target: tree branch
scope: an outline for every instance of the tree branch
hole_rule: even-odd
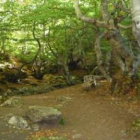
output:
[[[74,6],[76,14],[79,20],[80,19],[82,21],[87,22],[93,24],[94,24],[99,27],[108,27],[108,26],[104,21],[100,21],[96,19],[88,17],[87,17],[83,15],[82,14],[79,7],[79,0],[75,0],[74,2]]]
[[[126,26],[127,25],[123,25],[119,23],[118,22],[117,26],[123,29],[127,29],[132,28],[132,25]]]

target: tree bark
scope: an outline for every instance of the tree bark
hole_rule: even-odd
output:
[[[119,66],[121,69],[122,73],[124,73],[129,70],[131,69],[133,63],[134,57],[132,53],[130,48],[129,47],[124,45],[124,43],[122,39],[122,37],[117,25],[120,23],[115,23],[114,19],[111,17],[109,12],[108,11],[108,0],[101,0],[101,7],[102,17],[102,21],[100,21],[94,18],[90,18],[86,17],[83,15],[82,14],[79,7],[79,0],[75,0],[74,7],[75,7],[75,11],[77,15],[77,17],[81,20],[85,22],[91,23],[98,27],[102,27],[106,29],[109,36],[108,42],[109,42],[111,49],[117,51],[115,52],[116,60],[118,61],[117,63],[115,62],[117,66]],[[100,56],[101,53],[98,51],[96,51],[96,55],[97,57]],[[95,50],[97,50],[97,48],[95,45]],[[102,74],[103,72],[101,68]],[[99,60],[99,58],[96,59]],[[100,63],[99,65],[101,66]]]
[[[131,8],[132,22],[132,28],[134,36],[139,45],[138,47],[137,45],[137,52],[138,52],[136,57],[135,58],[135,63],[134,61],[133,66],[132,73],[137,73],[138,69],[138,68],[140,65],[140,0],[130,0]]]
[[[133,32],[135,37],[139,44],[139,46],[137,49],[137,54],[132,51],[133,48],[130,48],[128,45],[124,44],[123,38],[120,30],[123,26],[124,29],[130,28],[130,26],[125,26],[120,24],[120,20],[116,19],[109,13],[108,8],[109,0],[101,0],[101,5],[100,3],[102,15],[102,21],[99,20],[94,18],[95,17],[91,18],[84,16],[80,10],[79,4],[79,0],[75,0],[74,5],[75,11],[78,18],[79,19],[85,22],[91,23],[95,26],[100,28],[101,27],[105,29],[100,31],[106,32],[107,36],[106,39],[107,39],[111,49],[112,57],[114,57],[114,64],[120,68],[122,73],[121,75],[117,76],[117,79],[113,80],[112,83],[115,83],[113,87],[114,88],[118,87],[118,92],[126,93],[131,91],[132,88],[135,89],[134,80],[138,73],[138,68],[140,64],[140,0],[131,0],[131,7],[133,26]],[[97,62],[101,72],[103,75],[107,75],[107,72],[106,72],[104,67],[103,66],[102,53],[100,47],[101,36],[99,36],[96,40],[95,50],[96,54]]]
[[[100,35],[101,34],[97,35],[97,37],[95,42],[95,46],[93,47],[95,47],[95,51],[97,60],[97,64],[100,71],[104,77],[107,77],[105,78],[109,81],[112,81],[112,79],[108,74],[104,66],[103,65],[103,61],[101,47],[101,41],[105,34],[103,33]]]

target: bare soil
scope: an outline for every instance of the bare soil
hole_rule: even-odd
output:
[[[137,118],[136,114],[130,111],[130,107],[127,106],[125,101],[112,96],[108,94],[106,84],[100,85],[100,86],[89,91],[88,92],[83,90],[81,84],[69,87],[63,89],[59,89],[51,92],[38,95],[24,96],[22,98],[23,105],[20,107],[0,107],[0,140],[30,140],[36,137],[55,136],[53,135],[61,136],[65,136],[71,140],[75,139],[82,140],[140,140],[139,134],[135,134],[131,132],[131,125]],[[24,110],[26,110],[30,105],[35,105],[52,106],[57,108],[61,110],[63,118],[64,125],[52,126],[45,126],[40,130],[36,132],[26,131],[17,130],[6,126],[6,122],[3,117],[7,114],[11,113],[15,114],[23,114]]]

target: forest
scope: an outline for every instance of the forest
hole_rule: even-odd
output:
[[[0,121],[1,125],[0,130],[0,140],[19,140],[19,135],[22,140],[95,140],[138,140],[140,137],[140,113],[139,109],[140,105],[140,17],[140,0],[0,0],[0,112],[1,110]],[[4,123],[3,120],[6,120],[8,126]],[[94,130],[97,126],[98,133]],[[110,124],[106,121],[110,118]],[[45,113],[50,116],[44,116]]]

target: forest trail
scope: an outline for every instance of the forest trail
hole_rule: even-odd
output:
[[[50,134],[60,136],[65,136],[71,140],[75,139],[76,140],[140,140],[139,134],[137,135],[132,134],[130,131],[131,126],[134,120],[136,120],[136,116],[134,114],[130,113],[129,109],[122,105],[124,103],[118,100],[106,93],[105,87],[101,88],[93,89],[87,92],[82,90],[82,85],[77,85],[61,89],[56,90],[45,94],[26,96],[22,97],[23,103],[23,107],[18,109],[16,107],[12,108],[5,108],[7,107],[0,108],[1,115],[5,115],[9,113],[20,114],[29,106],[34,105],[39,105],[52,106],[60,109],[61,110],[64,121],[65,124],[50,128],[48,127],[36,132],[31,133],[31,132],[12,130],[7,130],[1,117],[0,120],[0,132],[1,132],[0,136],[0,140],[27,140],[34,136],[38,136],[42,137]]]

